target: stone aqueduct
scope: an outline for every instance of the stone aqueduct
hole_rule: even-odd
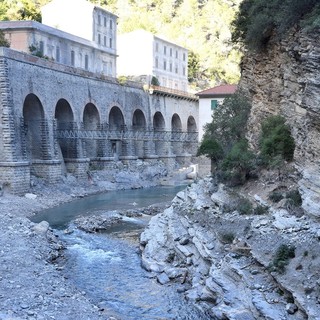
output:
[[[169,167],[176,162],[182,164],[190,161],[197,147],[198,100],[195,96],[180,92],[169,92],[168,89],[157,88],[145,90],[139,83],[120,83],[115,79],[107,78],[81,70],[59,64],[5,48],[0,48],[0,184],[14,193],[21,194],[29,190],[31,173],[54,183],[58,182],[65,172],[70,172],[79,178],[86,178],[89,168],[111,168],[115,161],[122,161],[126,163],[140,159],[151,161],[158,159],[166,162]]]

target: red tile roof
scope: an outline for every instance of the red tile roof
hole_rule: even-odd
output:
[[[200,97],[210,96],[210,97],[231,95],[235,93],[237,89],[237,85],[222,85],[207,89],[197,93],[195,94],[198,95]]]

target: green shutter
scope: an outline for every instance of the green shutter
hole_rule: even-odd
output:
[[[213,109],[217,108],[218,102],[217,100],[211,100],[211,110],[215,110]]]

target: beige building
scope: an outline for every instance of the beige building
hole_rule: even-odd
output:
[[[16,50],[41,56],[56,62],[112,77],[116,77],[116,34],[117,16],[107,11],[84,0],[54,0],[42,8],[43,24],[33,21],[0,21],[0,28],[5,34],[10,43],[10,47]],[[70,20],[70,12],[74,11],[75,7],[77,10]]]
[[[182,47],[152,34],[152,33],[139,29],[125,34],[119,35],[117,47],[118,58],[117,63],[117,72],[118,76],[131,76],[135,77],[146,76],[146,81],[150,83],[153,76],[158,79],[160,86],[183,91],[188,91],[188,50]]]

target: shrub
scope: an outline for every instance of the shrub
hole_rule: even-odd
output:
[[[220,238],[221,242],[222,242],[226,244],[230,244],[234,241],[235,237],[236,236],[232,233],[224,233],[220,235]]]
[[[242,215],[247,214],[245,215],[252,214],[253,210],[253,208],[252,204],[249,200],[244,198],[240,198],[240,199],[237,205],[237,211]]]
[[[288,204],[295,207],[300,207],[302,204],[302,199],[299,190],[295,189],[297,190],[293,190],[289,191],[286,193],[287,203]]]
[[[279,273],[283,273],[285,272],[285,268],[289,262],[289,259],[291,259],[295,257],[295,247],[289,245],[283,244],[278,247],[272,262],[269,267],[270,267],[271,271],[274,271]]]
[[[262,215],[267,213],[269,208],[267,206],[263,205],[259,205],[255,207],[253,211],[253,214],[258,215]]]
[[[295,145],[293,137],[291,135],[289,127],[285,123],[285,119],[281,116],[277,115],[268,117],[261,125],[260,148],[261,153],[260,155],[264,164],[269,165],[275,167],[279,167],[283,161],[292,161],[294,153]]]
[[[284,197],[282,193],[278,191],[273,191],[273,192],[269,194],[268,198],[273,202],[276,203],[282,200]]]

